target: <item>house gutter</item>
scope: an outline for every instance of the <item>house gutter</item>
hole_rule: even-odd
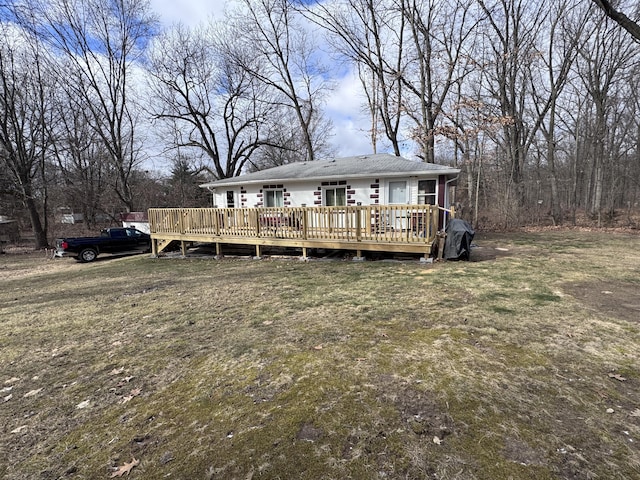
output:
[[[382,172],[371,172],[363,174],[358,173],[334,175],[328,175],[305,177],[273,178],[255,179],[246,180],[242,178],[243,176],[234,177],[230,178],[228,182],[223,180],[200,185],[200,188],[216,188],[243,185],[250,185],[270,183],[303,182],[310,181],[339,180],[347,178],[351,179],[384,178],[401,178],[409,176],[424,176],[457,174],[456,180],[461,172],[457,169],[444,169],[442,170],[399,172],[388,173]]]

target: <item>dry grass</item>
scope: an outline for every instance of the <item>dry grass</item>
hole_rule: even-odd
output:
[[[640,245],[638,236],[582,232],[479,237],[472,262],[423,265],[413,262],[318,262],[135,258],[107,259],[86,265],[28,255],[0,256],[0,422],[0,476],[7,479],[108,478],[116,466],[138,459],[130,478],[226,479],[231,478],[394,478],[489,479],[640,478],[640,258],[634,253]]]

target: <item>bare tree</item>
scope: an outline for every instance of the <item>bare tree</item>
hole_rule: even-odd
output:
[[[470,2],[450,2],[435,0],[398,0],[398,6],[409,27],[412,48],[405,53],[412,59],[402,71],[397,72],[408,92],[412,93],[412,99],[405,95],[404,109],[414,121],[413,138],[419,144],[420,157],[426,162],[435,163],[435,141],[438,123],[453,86],[462,82],[471,69],[472,64],[467,45],[475,30],[476,23],[469,13]]]
[[[54,132],[55,140],[52,145],[52,152],[56,159],[64,188],[63,197],[66,205],[81,211],[87,228],[91,228],[96,225],[98,214],[104,211],[104,199],[110,190],[108,186],[114,184],[109,166],[108,155],[97,133],[91,126],[91,113],[84,103],[80,103],[69,97],[63,89],[58,89],[54,104],[56,123],[51,127]]]
[[[318,139],[313,136],[313,124],[321,121],[321,113],[319,108],[325,93],[330,87],[325,70],[318,60],[313,41],[308,31],[300,23],[302,18],[294,8],[290,0],[238,0],[242,8],[234,14],[232,21],[235,31],[236,43],[241,49],[236,61],[253,77],[260,81],[272,91],[272,98],[282,107],[290,109],[294,112],[304,143],[304,153],[298,160],[313,161],[316,157],[316,143]],[[249,53],[251,52],[251,61],[247,61]]]
[[[549,180],[551,199],[550,211],[554,224],[560,224],[563,220],[563,211],[559,195],[558,178],[558,169],[556,159],[557,144],[556,139],[556,125],[560,96],[570,77],[571,69],[578,54],[580,45],[584,42],[583,34],[588,16],[588,9],[580,8],[579,4],[563,1],[551,5],[548,29],[548,41],[545,52],[539,52],[543,68],[539,68],[536,64],[530,73],[533,102],[538,118],[545,118],[541,125],[541,130],[546,142],[546,159],[549,171]]]
[[[605,175],[610,151],[607,147],[609,132],[609,124],[615,102],[619,82],[626,75],[636,53],[633,44],[628,43],[620,30],[613,27],[610,22],[592,22],[587,41],[580,50],[581,61],[577,64],[582,83],[594,108],[591,131],[591,147],[588,157],[592,162],[592,175],[590,184],[589,209],[593,215],[597,215],[600,224],[603,202],[603,195],[605,187]]]
[[[621,11],[617,10],[611,2],[607,0],[592,0],[595,4],[603,10],[606,15],[617,23],[629,33],[631,34],[636,41],[640,42],[640,24],[634,21]]]
[[[310,4],[299,0],[299,6],[307,18],[327,31],[326,38],[329,44],[344,58],[355,65],[362,85],[371,122],[370,136],[373,152],[377,151],[379,139],[379,132],[383,132],[386,138],[390,143],[395,155],[399,156],[402,142],[401,129],[403,114],[403,84],[398,73],[404,70],[405,18],[400,11],[388,2],[376,0],[347,0],[343,2]]]
[[[27,210],[35,240],[36,248],[48,247],[47,224],[48,201],[46,159],[51,137],[47,126],[50,122],[51,106],[52,78],[47,70],[42,46],[33,38],[9,23],[0,22],[0,167],[8,173],[13,189],[19,197]]]
[[[548,18],[548,14],[541,3],[533,3],[522,0],[495,0],[490,2],[477,0],[484,14],[483,24],[486,28],[485,34],[487,48],[484,54],[486,58],[484,67],[487,71],[486,89],[497,108],[497,116],[503,117],[502,137],[497,139],[507,161],[509,186],[506,202],[513,205],[516,212],[524,205],[525,198],[524,169],[528,153],[542,122],[550,107],[549,101],[536,113],[531,112],[531,63],[539,63],[539,46],[536,42],[543,37],[543,27]]]
[[[201,153],[210,161],[201,166],[217,178],[226,178],[239,175],[248,160],[259,147],[273,144],[270,138],[270,119],[276,117],[277,106],[270,101],[268,89],[248,73],[245,67],[253,62],[251,57],[244,58],[231,37],[232,31],[220,24],[207,26],[191,31],[182,26],[177,26],[159,38],[154,45],[149,67],[151,100],[150,108],[153,118],[160,120],[164,126],[163,132],[171,139],[169,148],[191,149]]]
[[[64,55],[66,66],[60,70],[70,95],[87,106],[90,115],[91,125],[100,138],[108,154],[109,162],[117,174],[115,190],[126,208],[131,211],[134,207],[134,194],[130,185],[130,177],[135,166],[141,161],[136,127],[138,119],[132,104],[132,99],[135,82],[135,71],[150,38],[154,35],[157,23],[155,17],[150,13],[148,0],[26,0],[17,3],[15,14],[27,26],[34,26],[33,31],[56,51]]]

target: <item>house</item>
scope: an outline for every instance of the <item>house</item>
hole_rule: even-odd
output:
[[[414,161],[388,154],[375,154],[309,162],[293,163],[201,185],[213,193],[213,206],[227,208],[374,205],[415,205],[428,204],[448,208],[450,201],[449,187],[457,180],[460,170],[445,166]]]
[[[147,212],[124,212],[120,214],[120,218],[122,222],[122,227],[127,227],[134,228],[145,233],[149,234],[150,230],[148,216]]]
[[[258,258],[262,247],[290,247],[302,249],[302,255],[306,258],[308,249],[353,249],[359,259],[364,251],[417,253],[429,256],[448,215],[454,215],[454,210],[450,206],[450,188],[458,177],[459,169],[413,161],[387,154],[377,154],[328,160],[289,164],[201,185],[212,193],[212,208],[179,208],[149,209],[149,217],[153,253],[158,254],[172,242],[180,241],[184,255],[188,242],[214,243],[219,256],[224,244],[255,245]]]

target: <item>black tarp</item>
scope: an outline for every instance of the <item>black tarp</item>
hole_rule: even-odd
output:
[[[447,260],[468,260],[471,252],[471,244],[475,233],[470,224],[462,219],[450,219],[446,227],[446,235],[444,251],[444,258]]]

